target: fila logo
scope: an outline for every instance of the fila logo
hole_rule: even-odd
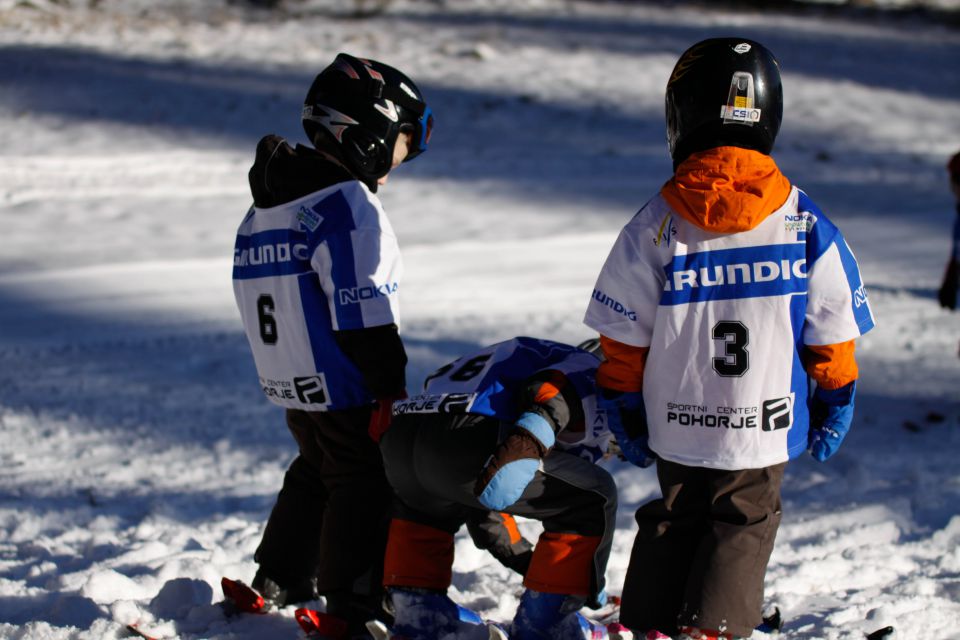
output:
[[[790,427],[792,420],[792,396],[764,401],[762,407],[761,427],[763,431],[774,431]]]
[[[328,405],[328,396],[324,374],[314,375],[316,376],[297,377],[293,379],[294,388],[298,399],[301,403],[307,404]]]

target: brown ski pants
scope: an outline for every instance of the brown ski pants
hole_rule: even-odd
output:
[[[762,618],[764,577],[781,517],[780,489],[786,463],[764,468],[730,471],[686,466],[658,459],[657,471],[663,497],[642,506],[636,513],[638,528],[624,584],[620,622],[640,633],[653,628],[673,636],[681,625],[709,629],[739,637],[749,637]]]

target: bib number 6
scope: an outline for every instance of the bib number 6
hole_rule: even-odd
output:
[[[749,354],[745,348],[749,341],[749,332],[746,326],[738,321],[719,321],[712,330],[712,339],[723,341],[723,356],[713,358],[712,365],[717,374],[723,377],[740,377],[749,369]]]
[[[264,294],[257,298],[257,310],[260,337],[265,345],[274,345],[278,342],[277,325],[274,317],[275,305],[272,296]]]

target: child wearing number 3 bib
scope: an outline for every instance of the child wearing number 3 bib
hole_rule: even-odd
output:
[[[638,529],[623,590],[621,621],[643,638],[748,638],[761,619],[764,577],[781,516],[780,488],[786,462],[808,450],[821,462],[835,453],[851,424],[857,375],[853,340],[873,328],[874,321],[856,261],[839,230],[803,191],[792,185],[769,156],[782,121],[782,91],[778,61],[764,46],[746,39],[718,38],[695,44],[678,60],[666,89],[667,133],[675,174],[622,230],[599,275],[584,320],[600,334],[605,358],[596,375],[609,426],[628,459],[641,467],[656,463],[662,496],[637,510]]]

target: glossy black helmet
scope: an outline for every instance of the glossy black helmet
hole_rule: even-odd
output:
[[[697,43],[684,52],[676,64],[667,85],[665,101],[668,145],[676,166],[692,153],[719,146],[733,146],[751,149],[767,154],[771,152],[782,121],[783,99],[779,63],[770,51],[757,42],[741,38],[714,38]]]
[[[391,170],[394,146],[400,132],[409,132],[413,137],[407,162],[426,150],[432,132],[433,116],[420,91],[412,80],[396,69],[383,63],[340,53],[333,62],[317,76],[307,94],[302,114],[303,127],[312,142],[318,147],[327,148],[331,145],[351,172],[375,192],[378,180]]]

